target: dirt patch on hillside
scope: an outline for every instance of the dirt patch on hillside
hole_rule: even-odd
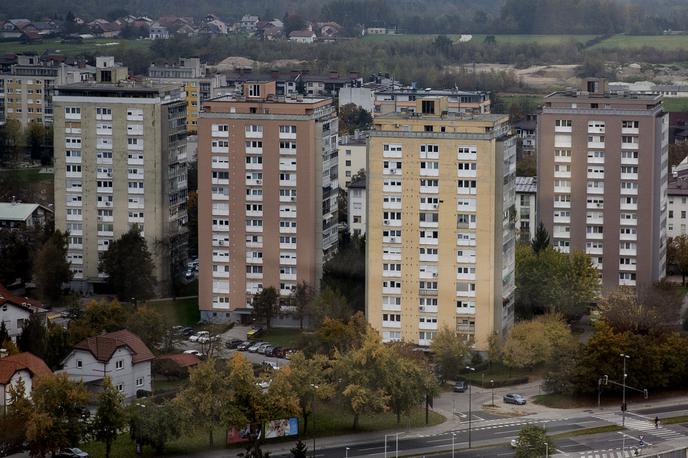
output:
[[[216,71],[221,72],[230,72],[239,69],[247,69],[249,68],[255,70],[259,68],[276,68],[293,67],[305,64],[306,61],[291,59],[280,59],[270,62],[265,62],[253,60],[249,58],[238,56],[229,56],[215,65],[210,67]]]
[[[453,70],[459,70],[481,72],[497,72],[504,71],[514,73],[525,85],[534,89],[545,90],[560,89],[577,85],[576,71],[579,65],[551,65],[533,66],[526,68],[517,68],[513,65],[509,64],[498,64],[480,63],[480,64],[457,66],[452,67]]]

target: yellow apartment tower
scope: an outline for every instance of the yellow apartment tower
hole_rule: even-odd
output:
[[[465,337],[477,351],[487,351],[489,337],[494,334],[502,336],[514,321],[515,205],[516,142],[512,136],[506,115],[448,113],[446,98],[420,99],[414,113],[392,113],[376,117],[368,142],[368,167],[366,313],[369,323],[388,341],[401,340],[428,347],[437,332],[445,326]]]

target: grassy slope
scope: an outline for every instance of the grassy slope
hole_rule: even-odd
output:
[[[628,36],[623,34],[619,34],[609,38],[594,46],[593,48],[641,48],[646,46],[656,48],[662,50],[674,50],[685,49],[688,45],[688,35],[676,35],[640,36]]]
[[[545,45],[561,44],[571,40],[579,42],[585,42],[594,38],[594,35],[495,35],[497,43],[522,44],[537,43]],[[364,40],[373,42],[378,41],[429,41],[433,39],[437,36],[432,34],[426,35],[419,34],[409,35],[399,34],[401,35],[370,35],[363,38]],[[487,35],[473,35],[472,41],[482,43]],[[461,35],[448,35],[454,40],[458,40]]]
[[[198,298],[190,298],[188,299],[178,299],[175,301],[171,300],[151,301],[146,304],[161,312],[164,316],[168,318],[171,324],[176,325],[183,325],[188,326],[196,324],[200,318],[198,307]]]
[[[147,40],[130,40],[118,38],[106,38],[104,39],[95,39],[85,40],[81,43],[61,43],[59,39],[49,39],[39,43],[31,44],[22,44],[18,42],[0,42],[0,54],[19,52],[32,52],[41,53],[47,50],[58,50],[67,55],[71,55],[87,53],[93,53],[106,54],[112,50],[122,45],[126,45],[129,49],[140,48],[148,49],[153,41]],[[121,45],[115,46],[104,46],[108,43],[118,43]]]

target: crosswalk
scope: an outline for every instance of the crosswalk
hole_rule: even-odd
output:
[[[621,449],[609,449],[605,450],[593,450],[579,453],[579,458],[626,458],[636,456],[633,449],[628,449],[622,452]]]
[[[667,440],[671,440],[685,438],[685,435],[669,427],[664,426],[660,424],[656,429],[652,418],[646,418],[636,414],[626,414],[625,427],[628,429],[637,431]],[[618,425],[622,425],[623,421],[622,415],[612,412],[606,412],[594,415],[595,417]]]

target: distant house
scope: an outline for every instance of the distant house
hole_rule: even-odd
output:
[[[210,21],[206,22],[201,26],[200,31],[201,33],[225,35],[228,32],[226,24],[218,19],[215,19]]]
[[[239,23],[239,26],[242,31],[251,33],[256,31],[259,20],[257,16],[248,15],[244,15]]]
[[[82,381],[94,391],[99,391],[105,376],[110,377],[114,386],[127,398],[134,398],[139,390],[151,392],[151,363],[155,358],[153,354],[139,337],[127,330],[113,332],[88,338],[75,345],[72,351],[63,362],[63,372],[67,373],[70,379],[76,381]]]
[[[53,211],[39,204],[34,203],[0,202],[0,228],[14,229],[19,228],[29,228],[44,226],[50,217],[52,219]]]
[[[396,29],[394,28],[380,27],[369,27],[365,29],[365,34],[368,35],[379,35],[394,34],[396,33]]]
[[[169,39],[170,35],[167,27],[163,26],[156,22],[150,26],[149,37],[151,40],[162,39]]]
[[[10,386],[15,386],[23,379],[26,397],[30,398],[33,387],[33,382],[38,378],[53,375],[50,369],[42,359],[28,352],[24,352],[9,356],[0,357],[0,407],[4,413],[10,402]]]
[[[119,36],[121,29],[121,25],[116,22],[111,22],[104,19],[98,19],[89,23],[89,30],[96,36],[107,38],[111,38]]]
[[[43,304],[33,299],[18,296],[9,291],[4,285],[0,284],[0,321],[4,323],[7,330],[8,334],[13,341],[21,334],[24,324],[34,313],[38,313],[44,316],[47,312]]]
[[[297,31],[294,31],[289,34],[289,40],[294,42],[301,43],[313,43],[316,38],[316,34],[311,30],[301,30]]]

